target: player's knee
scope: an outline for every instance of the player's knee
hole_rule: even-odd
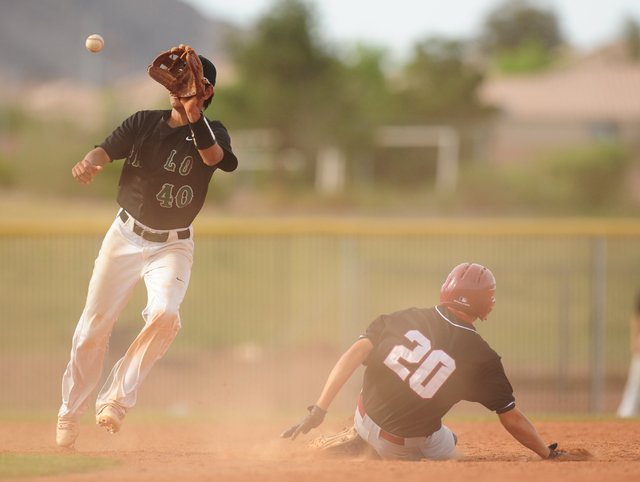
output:
[[[100,314],[87,315],[85,312],[76,330],[75,337],[75,343],[78,349],[82,349],[90,351],[98,349],[104,349],[110,336],[113,323],[106,319]]]
[[[164,308],[155,310],[152,314],[149,321],[153,327],[159,330],[163,330],[178,331],[181,326],[179,314],[178,310],[166,307]]]

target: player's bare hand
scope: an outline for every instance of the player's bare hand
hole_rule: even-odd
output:
[[[180,103],[184,106],[187,111],[191,108],[197,107],[199,100],[198,96],[194,95],[193,96],[185,97],[179,97]]]
[[[86,159],[79,162],[73,167],[72,171],[73,177],[80,183],[89,185],[93,180],[96,174],[102,170],[102,166],[96,166],[94,165]]]
[[[312,429],[318,427],[323,422],[327,412],[316,405],[314,405],[307,408],[309,414],[302,418],[297,424],[292,426],[280,435],[281,438],[290,438],[293,440],[301,433],[306,434]]]
[[[196,117],[199,118],[201,112],[202,104],[202,99],[195,95],[188,97],[180,97],[178,98],[182,106],[189,117],[191,122],[197,121]]]

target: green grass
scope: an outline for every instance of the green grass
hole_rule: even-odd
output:
[[[9,478],[15,478],[43,476],[59,476],[115,468],[121,466],[124,462],[119,459],[77,456],[26,454],[6,454],[0,454],[0,479]]]

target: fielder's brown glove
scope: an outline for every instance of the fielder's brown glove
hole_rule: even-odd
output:
[[[179,47],[175,47],[159,55],[148,68],[148,72],[151,77],[166,88],[171,93],[181,97],[190,97],[195,95],[201,98],[204,96],[206,82],[203,76],[203,69],[201,61],[197,54],[191,47],[180,44]]]
[[[334,454],[345,455],[357,455],[362,453],[370,446],[358,434],[354,426],[346,428],[342,431],[335,435],[323,436],[318,437],[310,442],[306,447],[309,449],[324,451]]]

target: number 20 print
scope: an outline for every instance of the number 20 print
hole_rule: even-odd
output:
[[[431,342],[423,334],[416,330],[410,330],[404,335],[409,341],[418,343],[412,350],[402,345],[395,345],[383,363],[392,370],[404,381],[411,374],[410,370],[399,361],[403,360],[411,364],[421,363],[409,379],[410,388],[423,398],[428,399],[432,398],[456,368],[455,360],[442,350],[431,350]]]

